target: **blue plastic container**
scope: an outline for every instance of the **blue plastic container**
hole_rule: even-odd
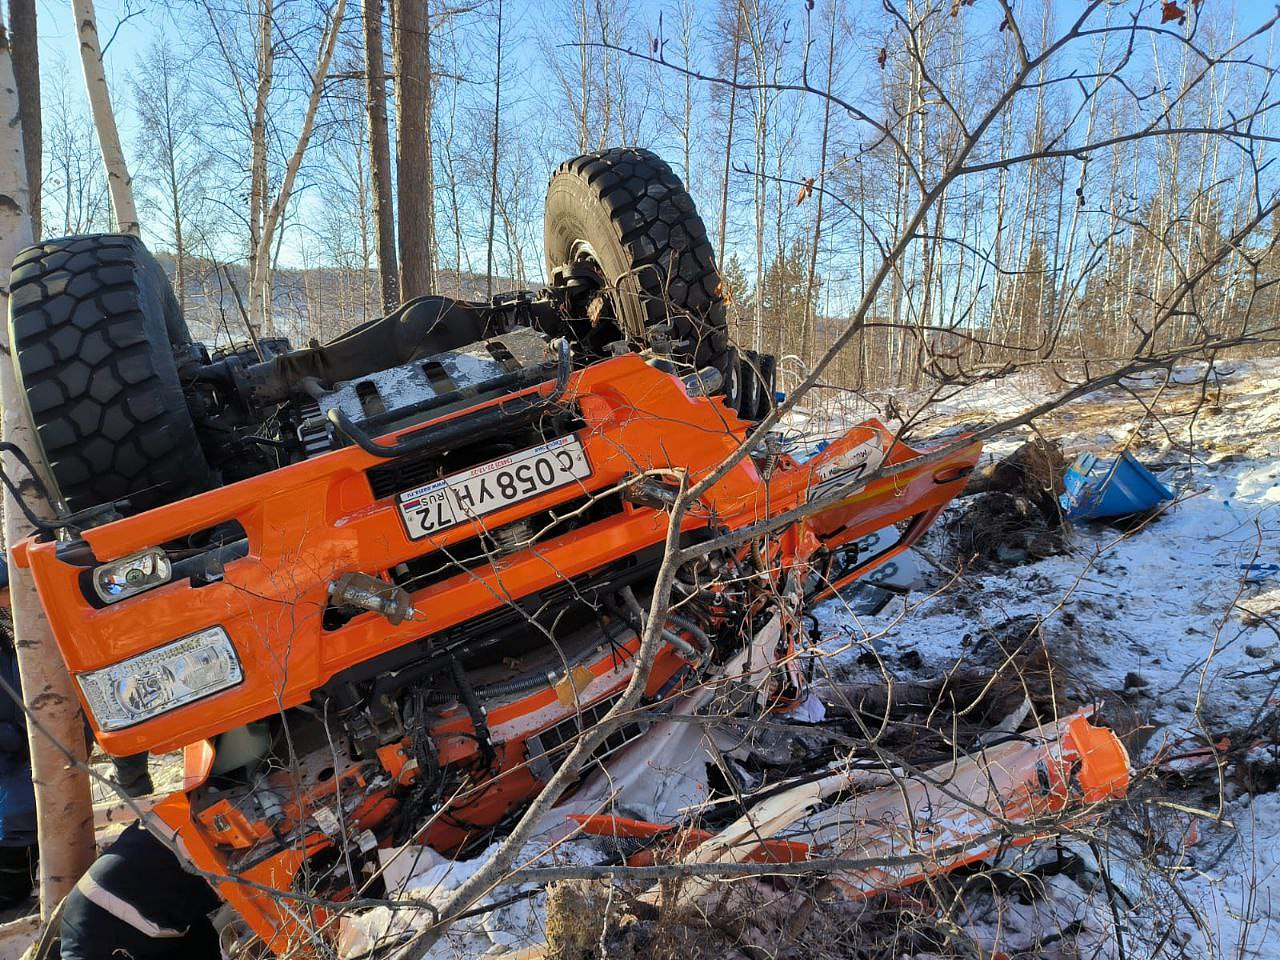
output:
[[[1066,519],[1088,518],[1099,519],[1119,517],[1143,512],[1173,498],[1173,493],[1126,450],[1120,457],[1114,460],[1099,460],[1093,453],[1085,453],[1076,458],[1064,478],[1065,492],[1058,499]]]

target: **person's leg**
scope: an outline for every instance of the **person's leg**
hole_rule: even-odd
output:
[[[34,885],[34,870],[38,859],[36,813],[24,713],[20,704],[4,693],[0,693],[0,908],[6,908],[22,902],[29,896]],[[0,587],[0,674],[16,694],[21,688],[20,677],[7,609],[7,587]]]
[[[177,937],[151,937],[132,927],[88,900],[79,890],[73,890],[64,904],[60,930],[60,960],[214,960],[221,960],[216,930],[206,917],[199,918],[184,935]]]
[[[36,866],[38,862],[37,847],[33,844],[0,844],[0,909],[11,907],[23,902],[30,896],[34,887]]]
[[[90,901],[78,888],[74,888],[63,904],[60,926],[60,960],[118,960],[122,957],[128,957],[132,960],[163,956],[151,952],[154,940]]]

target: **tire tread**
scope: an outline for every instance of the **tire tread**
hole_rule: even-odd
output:
[[[177,316],[176,301],[160,266],[135,237],[107,234],[52,239],[26,249],[15,259],[11,282],[10,330],[16,376],[23,390],[44,457],[67,508],[73,511],[120,499],[129,499],[133,508],[142,509],[194,493],[209,485],[209,472],[178,382],[168,333],[175,323],[186,329]]]
[[[691,344],[686,356],[676,358],[698,367],[715,366],[724,372],[732,361],[727,328],[727,312],[720,290],[720,279],[708,234],[689,194],[667,163],[649,150],[627,147],[585,154],[563,162],[552,175],[552,185],[560,178],[576,178],[597,195],[617,233],[617,237],[635,269],[647,327],[670,322],[676,338]]]

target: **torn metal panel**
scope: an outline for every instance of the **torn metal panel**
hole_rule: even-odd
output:
[[[867,860],[866,868],[836,872],[830,879],[847,897],[860,898],[895,889],[985,858],[1005,847],[1027,843],[1054,829],[1026,830],[1027,824],[1061,813],[1065,822],[1077,822],[1103,801],[1123,796],[1129,784],[1129,757],[1111,729],[1089,725],[1087,712],[1083,711],[921,773],[850,768],[796,786],[759,802],[749,812],[715,835],[691,831],[698,845],[681,856],[684,863],[793,862],[802,846],[810,859]],[[672,828],[597,817],[583,829],[625,836],[655,835]],[[692,877],[681,885],[678,896],[685,902],[694,902],[719,886],[715,877]],[[671,891],[655,885],[641,899],[670,904]],[[831,796],[853,789],[865,791],[831,806],[822,806]]]
[[[816,856],[883,861],[880,865],[840,873],[833,879],[847,896],[864,896],[899,887],[987,857],[1003,846],[1030,842],[1039,834],[1019,831],[1030,821],[1075,809],[1070,820],[1089,815],[1091,806],[1125,794],[1129,780],[1129,760],[1123,745],[1110,729],[1090,725],[1085,711],[924,772],[900,777],[894,784],[810,815],[798,826],[811,840]]]

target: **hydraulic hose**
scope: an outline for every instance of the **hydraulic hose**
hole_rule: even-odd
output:
[[[692,635],[702,649],[703,655],[710,656],[713,651],[711,640],[705,632],[691,620],[681,615],[668,613],[668,622],[684,630]]]
[[[483,699],[513,695],[535,689],[543,685],[552,685],[551,674],[531,673],[504,681],[499,681],[476,689],[477,696]],[[590,646],[567,660],[567,666],[570,668],[590,658],[596,652],[597,646]]]
[[[687,660],[696,660],[701,655],[685,639],[664,625],[661,636],[679,650]],[[647,622],[647,613],[640,604],[629,585],[619,591],[629,611],[638,618],[641,632]],[[701,639],[706,640],[705,633]]]

